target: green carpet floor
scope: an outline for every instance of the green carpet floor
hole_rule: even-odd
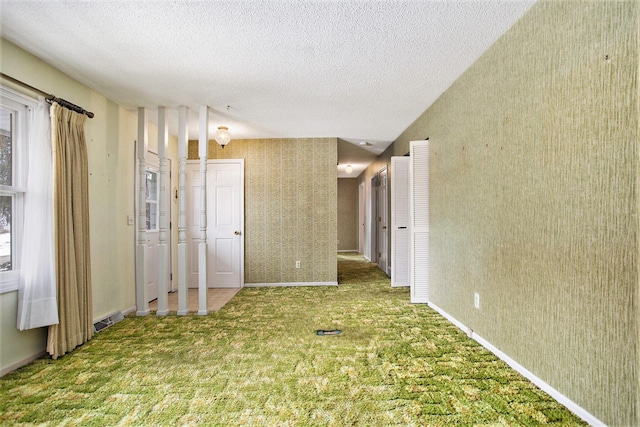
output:
[[[129,317],[97,334],[89,343],[57,361],[42,359],[0,379],[0,425],[111,426],[175,425],[326,426],[346,426],[549,425],[583,425],[573,414],[425,305],[410,305],[408,289],[391,289],[388,278],[378,269],[354,255],[339,256],[339,287],[245,288],[221,310],[206,316]],[[317,336],[315,329],[342,329],[337,336]]]

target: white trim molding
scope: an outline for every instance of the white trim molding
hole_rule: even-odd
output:
[[[0,190],[4,196],[13,196],[13,222],[11,226],[14,233],[11,244],[11,251],[13,255],[12,270],[0,272],[0,294],[17,291],[19,290],[21,258],[24,223],[24,194],[27,190],[26,184],[28,165],[28,150],[29,134],[33,120],[28,111],[35,109],[39,101],[34,97],[0,84],[0,103],[5,108],[15,111],[17,115],[15,132],[16,136],[14,151],[15,164],[13,166],[16,175],[12,186],[1,186]],[[15,198],[19,195],[19,199]]]
[[[0,368],[0,378],[7,374],[29,364],[38,359],[46,355],[46,351],[43,350],[26,357],[7,366]]]
[[[14,291],[18,291],[19,287],[20,274],[18,270],[12,270],[10,271],[3,272],[0,275],[0,294]]]
[[[279,283],[245,283],[245,287],[289,287],[310,286],[338,286],[338,282],[281,282]]]
[[[134,306],[132,307],[131,307],[122,311],[123,316],[126,316],[130,314],[135,313],[136,309],[136,307]]]
[[[463,324],[433,303],[429,301],[428,306],[432,308],[481,345],[522,375],[567,408],[576,415],[586,422],[595,427],[606,427],[606,424],[598,419],[583,408],[538,377],[513,359],[504,353],[488,341]]]

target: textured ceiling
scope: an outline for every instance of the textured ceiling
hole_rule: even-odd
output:
[[[200,105],[211,106],[211,129],[227,124],[234,138],[337,137],[354,144],[367,141],[366,150],[379,154],[447,89],[471,64],[533,4],[534,0],[512,1],[214,1],[146,1],[0,0],[0,35],[127,108],[187,105],[191,110],[190,138],[197,139],[197,112]],[[178,114],[172,109],[170,129],[175,135]]]

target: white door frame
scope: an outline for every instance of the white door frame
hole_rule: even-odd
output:
[[[199,226],[194,224],[200,213],[199,203],[200,197],[194,198],[192,182],[192,178],[199,178],[199,174],[200,160],[189,160],[187,163],[187,178],[186,178],[187,198],[187,288],[198,288],[198,249],[197,244],[199,240]],[[239,219],[240,223],[238,231],[239,245],[239,271],[240,279],[239,288],[244,287],[244,266],[245,256],[244,233],[245,218],[244,209],[244,159],[207,159],[207,168],[209,173],[209,166],[213,164],[238,164],[241,166],[240,181]],[[207,241],[215,235],[214,223],[208,220],[207,233]],[[213,271],[208,270],[208,287],[212,288],[216,287],[212,280],[213,276]],[[211,189],[206,185],[207,193]],[[194,201],[198,207],[194,209]],[[211,199],[207,194],[207,200]],[[209,242],[208,247],[212,245]]]
[[[364,254],[365,244],[365,222],[366,218],[365,213],[365,183],[363,182],[359,184],[358,196],[359,194],[359,203],[358,207],[359,211],[358,223],[359,237],[359,241],[358,250],[360,254]]]
[[[377,199],[378,195],[378,176],[376,173],[371,179],[371,206],[370,229],[370,244],[371,248],[370,257],[370,262],[377,264],[378,260],[378,244],[377,240],[378,232]]]
[[[377,259],[378,267],[388,275],[390,274],[389,267],[389,240],[388,185],[388,170],[386,165],[377,172],[377,213],[377,249],[378,247]]]
[[[215,250],[218,242],[222,241],[225,244],[230,241],[232,245],[238,244],[237,254],[238,258],[238,288],[244,287],[244,159],[212,159],[207,162],[208,169],[213,165],[236,165],[239,169],[238,215],[238,222],[237,227],[225,226],[215,227],[215,221],[208,221],[208,239],[209,253]],[[215,264],[209,264],[208,269],[209,278],[213,283],[213,287],[233,287],[222,283],[227,282],[235,274],[228,271],[221,272],[216,280],[216,271]],[[215,199],[211,193],[214,188],[209,182],[207,185],[207,200],[211,202]],[[208,177],[213,178],[215,174],[208,170]],[[215,209],[211,209],[211,214],[215,213]],[[228,262],[233,265],[233,258]],[[229,188],[226,184],[221,188]],[[215,260],[209,259],[210,263]],[[220,260],[220,256],[216,260]]]
[[[155,280],[155,292],[148,294],[149,290],[144,292],[149,302],[158,298],[157,271],[157,257],[151,257],[155,252],[149,247],[151,243],[157,245],[159,244],[158,233],[159,235],[159,227],[151,231],[146,230],[147,254],[144,261],[146,287],[148,286],[151,280]],[[167,159],[167,173],[165,174],[167,195],[166,200],[166,215],[168,219],[167,236],[167,277],[169,283],[167,288],[169,292],[173,291],[172,271],[173,271],[171,243],[172,242],[171,233],[172,203],[170,202],[172,181],[171,170],[171,159]],[[154,151],[148,150],[145,157],[145,170],[154,172],[160,179],[158,154]],[[140,192],[140,177],[137,172],[135,175],[135,185],[136,193]],[[134,223],[137,235],[139,232],[139,222],[140,215],[134,216]],[[157,200],[158,204],[158,210],[155,215],[159,215],[159,200]],[[136,163],[136,173],[139,167]],[[149,265],[154,260],[155,264]],[[136,198],[137,201],[139,196],[137,193]],[[158,197],[160,190],[158,187]],[[136,241],[138,240],[138,236],[136,236]],[[155,221],[159,221],[158,217]]]

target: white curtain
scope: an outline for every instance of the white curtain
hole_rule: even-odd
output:
[[[54,248],[52,146],[50,108],[44,99],[40,99],[37,107],[32,109],[28,151],[28,168],[27,189],[24,195],[24,229],[19,270],[20,274],[17,328],[22,330],[58,324],[58,313],[56,297],[56,282]]]

